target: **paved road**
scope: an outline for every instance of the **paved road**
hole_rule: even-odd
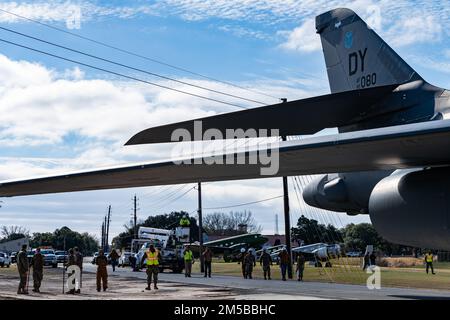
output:
[[[191,284],[218,287],[218,290],[223,289],[227,289],[236,290],[240,293],[239,297],[243,299],[364,299],[368,300],[391,299],[450,299],[450,291],[415,289],[391,288],[382,288],[379,290],[369,290],[366,286],[313,282],[305,282],[272,280],[268,281],[256,279],[250,280],[245,280],[239,277],[218,275],[211,278],[205,278],[199,274],[193,274],[192,278],[185,278],[183,274],[160,273],[159,277],[161,281],[185,284]],[[116,268],[116,272],[113,273],[109,266],[109,276],[140,278],[145,283],[146,276],[145,272],[132,272],[130,268]],[[95,272],[95,266],[85,263],[84,270],[88,272]]]

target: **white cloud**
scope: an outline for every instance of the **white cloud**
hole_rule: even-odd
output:
[[[285,31],[283,32],[279,32],[279,34],[287,38],[286,42],[285,42],[279,46],[284,49],[291,50],[308,53],[310,52],[317,51],[321,49],[321,44],[319,35],[316,34],[315,29],[315,23],[314,19],[308,19],[300,26],[296,28],[289,32]]]
[[[391,27],[387,30],[386,35],[389,42],[394,46],[404,46],[423,43],[432,43],[441,41],[443,32],[441,24],[434,16],[427,16],[423,15],[417,16],[409,16],[409,15],[401,18]]]

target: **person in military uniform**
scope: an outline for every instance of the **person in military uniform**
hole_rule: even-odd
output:
[[[246,253],[246,249],[241,247],[240,254],[238,257],[238,265],[239,263],[241,264],[242,274],[245,279],[247,278],[246,276],[245,261],[244,261]]]
[[[105,257],[104,252],[103,250],[99,250],[99,254],[96,260],[97,270],[96,278],[97,290],[99,293],[101,290],[101,285],[103,285],[103,290],[104,292],[108,288],[107,283],[108,276],[107,271],[108,260],[106,256]]]
[[[41,284],[43,277],[44,258],[42,254],[41,253],[41,249],[37,248],[35,253],[31,261],[31,266],[33,269],[33,292],[39,293],[40,291]]]
[[[305,262],[306,260],[303,254],[301,253],[299,253],[297,257],[297,265],[296,269],[298,276],[298,281],[303,281],[303,277],[305,265]]]
[[[116,250],[114,249],[113,249],[110,254],[109,256],[110,256],[112,268],[113,272],[115,272],[115,268],[118,263],[119,256]]]
[[[146,269],[147,277],[147,285],[146,290],[151,290],[150,285],[151,287],[152,277],[153,279],[154,285],[154,289],[158,289],[157,285],[158,279],[159,265],[161,257],[159,251],[151,244],[149,247],[148,251],[146,253],[143,257],[141,264],[146,260],[147,270]]]
[[[80,280],[79,287],[76,291],[76,293],[80,293],[81,292],[82,282],[83,261],[83,256],[79,250],[79,248],[78,247],[74,247],[74,253],[76,265],[80,268]]]
[[[271,280],[271,268],[272,260],[270,255],[267,250],[268,249],[265,249],[262,254],[260,258],[260,265],[262,266],[264,275],[264,279],[267,280],[267,279]]]
[[[29,263],[27,255],[27,245],[23,245],[21,251],[18,253],[17,258],[17,268],[19,273],[20,279],[20,281],[17,294],[28,294],[28,292],[26,288],[28,279],[29,271]]]
[[[77,265],[76,261],[76,257],[73,249],[69,249],[69,253],[68,258],[66,265],[66,270],[69,266],[76,265]],[[68,291],[67,294],[75,294],[75,289],[72,289]],[[74,278],[72,283],[75,284],[75,280]]]
[[[191,277],[192,264],[194,263],[193,252],[191,251],[189,246],[186,246],[185,250],[184,251],[183,256],[185,264],[185,277]]]
[[[186,216],[188,215],[184,215],[181,219],[179,223],[181,227],[189,227],[190,225],[190,221],[188,217]]]
[[[256,266],[256,260],[251,249],[249,249],[249,250],[245,256],[244,257],[245,273],[245,278],[252,279],[252,277],[253,267]]]

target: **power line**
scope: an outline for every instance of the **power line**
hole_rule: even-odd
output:
[[[211,77],[183,68],[152,58],[123,49],[97,40],[68,31],[24,16],[2,9],[0,11],[20,18],[52,29],[96,44],[130,55],[146,60],[177,70],[210,80],[216,82],[224,84],[244,90],[275,99],[280,100],[280,98],[255,90],[251,89],[228,82]]]
[[[230,208],[243,206],[253,204],[269,201],[276,199],[281,198],[284,196],[282,195],[280,196],[274,197],[251,202],[228,206],[223,207],[219,207],[203,208],[203,210],[208,210],[225,209]]]
[[[119,62],[104,58],[75,49],[61,45],[39,38],[29,35],[4,27],[0,27],[2,30],[22,36],[31,39],[50,45],[56,47],[83,55],[92,58],[132,70],[140,72],[163,79],[168,80],[185,85],[197,88],[215,93],[251,102],[257,103],[263,105],[267,105],[266,103],[251,99],[227,93],[217,90],[179,80],[152,72],[138,68],[133,67]]]
[[[94,69],[104,72],[112,74],[118,76],[129,79],[155,86],[165,89],[188,95],[207,100],[243,109],[248,109],[245,107],[232,103],[196,94],[173,88],[145,80],[110,70],[95,66],[75,60],[67,58],[54,54],[17,43],[0,38],[0,41],[6,43],[32,51],[63,60]]]

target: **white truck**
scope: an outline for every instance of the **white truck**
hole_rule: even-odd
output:
[[[183,244],[189,242],[189,228],[178,227],[172,230],[144,227],[140,227],[138,231],[138,239],[133,239],[132,244],[132,249],[135,245],[135,243],[142,243],[141,249],[135,254],[137,267],[141,268],[145,266],[145,253],[152,243],[161,253],[160,272],[164,272],[164,269],[169,269],[176,273],[180,273],[184,270],[183,249]]]

